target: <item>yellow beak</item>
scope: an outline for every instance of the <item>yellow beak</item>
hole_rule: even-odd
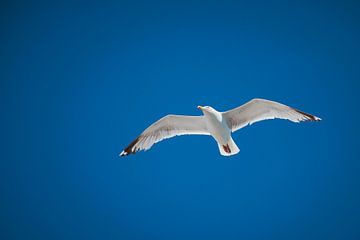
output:
[[[203,107],[201,106],[197,106],[198,109],[202,110]]]

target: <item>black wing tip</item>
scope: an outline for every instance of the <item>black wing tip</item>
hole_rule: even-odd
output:
[[[123,151],[118,155],[121,157],[127,156],[129,154],[127,152]]]
[[[304,120],[309,121],[321,121],[322,119],[313,115],[306,113],[297,109],[294,109],[295,111],[305,116],[306,119]]]
[[[137,148],[133,148],[135,144],[139,141],[139,137],[137,138],[126,147],[119,155],[121,157],[128,156],[130,154],[135,154],[138,150]]]

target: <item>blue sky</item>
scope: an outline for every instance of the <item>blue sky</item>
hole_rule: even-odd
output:
[[[100,1],[68,3],[27,2],[12,1],[1,5],[0,62],[0,93],[2,144],[0,167],[0,239],[360,239],[360,170],[358,138],[359,134],[360,18],[357,1],[246,1]],[[281,120],[260,122],[235,133],[233,137],[242,152],[231,158],[221,157],[214,139],[204,136],[184,136],[161,142],[148,151],[125,158],[118,158],[118,153],[152,122],[169,113],[199,115],[198,105],[210,105],[221,111],[235,107],[255,97],[265,98],[281,102],[321,117],[322,122],[297,124]]]

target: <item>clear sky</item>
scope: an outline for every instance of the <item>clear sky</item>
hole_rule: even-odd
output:
[[[0,3],[0,62],[1,151],[0,170],[0,239],[292,239],[360,239],[360,158],[359,149],[360,7],[355,1],[140,1],[96,1],[72,2],[9,1]],[[161,142],[148,151],[120,159],[117,155],[151,123],[168,113],[200,115],[197,105],[211,105],[220,112],[235,107],[255,97],[278,101],[321,117],[322,122],[296,124],[281,120],[260,122],[235,133],[233,137],[241,150],[240,154],[227,158],[220,156],[215,140],[205,136],[184,136]]]

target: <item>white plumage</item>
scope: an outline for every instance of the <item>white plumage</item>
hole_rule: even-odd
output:
[[[220,153],[225,156],[230,156],[236,154],[240,151],[231,137],[231,133],[240,129],[252,123],[264,120],[277,118],[282,119],[286,119],[294,122],[309,121],[320,121],[321,119],[315,116],[303,112],[277,102],[261,99],[254,99],[239,107],[225,112],[219,112],[208,106],[203,107],[197,106],[203,112],[204,116],[194,116],[168,115],[162,118],[150,126],[126,148],[121,152],[120,156],[125,156],[129,154],[135,153],[141,150],[148,150],[154,144],[164,139],[170,138],[175,136],[192,134],[205,135],[211,135],[217,141]]]

